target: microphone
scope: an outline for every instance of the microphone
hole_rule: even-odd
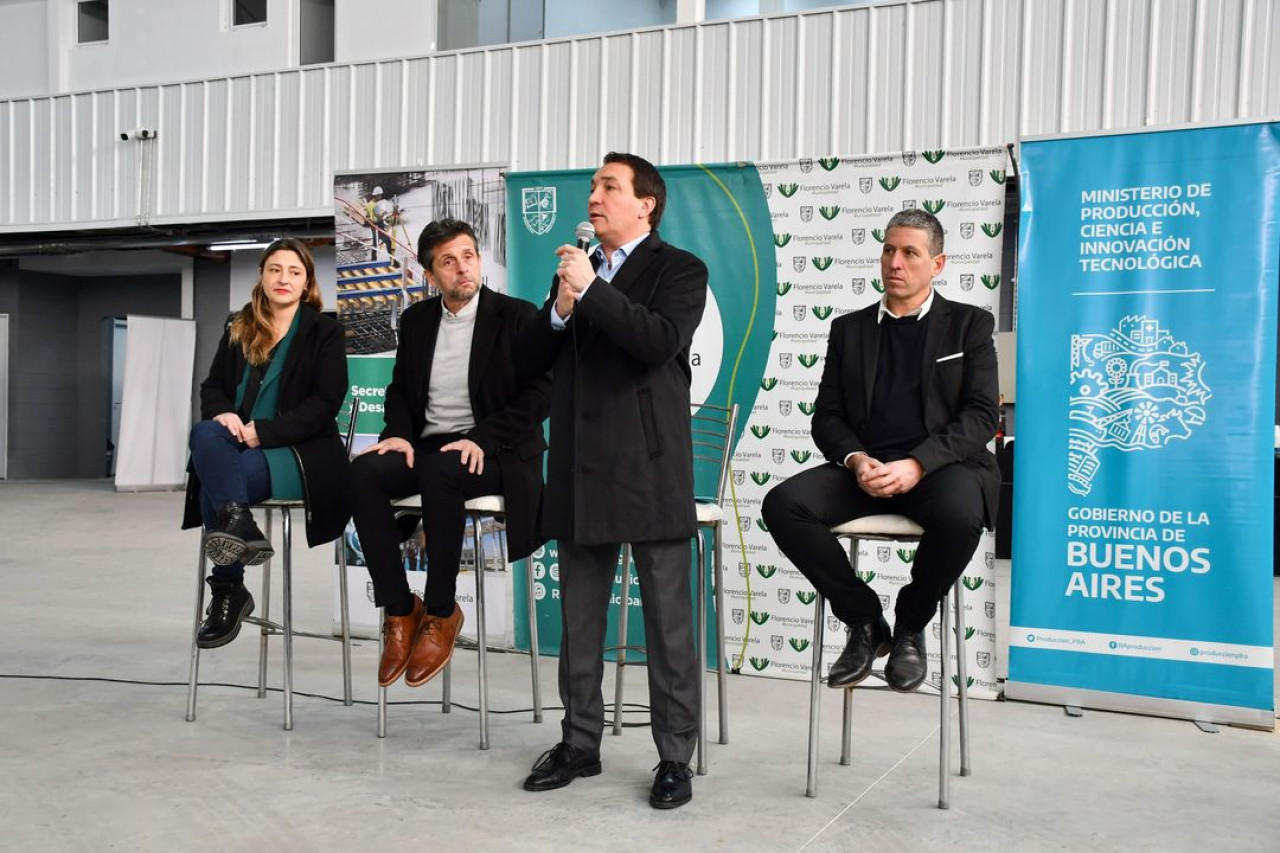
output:
[[[587,221],[583,221],[576,226],[575,235],[577,248],[585,252],[589,249],[591,243],[595,237],[595,229],[591,222]]]

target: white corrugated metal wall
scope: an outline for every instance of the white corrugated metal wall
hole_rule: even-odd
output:
[[[661,163],[755,160],[1005,143],[1025,136],[1280,116],[1280,0],[916,0],[510,46],[364,64],[337,65],[193,82],[0,102],[0,233],[329,215],[333,171],[412,165],[432,166],[500,162],[521,170],[589,166],[610,149],[633,150]],[[119,134],[139,128],[156,129],[158,139],[121,141]]]

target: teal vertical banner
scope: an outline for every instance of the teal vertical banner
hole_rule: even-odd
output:
[[[659,228],[662,239],[697,255],[709,269],[709,294],[703,319],[690,349],[693,372],[691,399],[695,404],[740,405],[739,434],[758,393],[774,329],[776,281],[772,223],[757,168],[749,164],[667,166],[660,169],[667,188],[667,204]],[[593,169],[549,172],[517,172],[507,174],[509,293],[540,305],[546,301],[557,262],[555,249],[574,242],[575,225],[584,220]],[[542,653],[558,654],[560,631],[557,544],[551,541],[516,571],[533,571],[538,596],[539,644]],[[695,465],[695,489],[699,497],[714,498],[717,466],[700,462]],[[529,647],[529,631],[524,619],[523,575],[516,575],[516,646]],[[643,645],[643,633],[638,610],[628,622],[628,645]],[[636,604],[644,597],[633,572],[630,596]],[[616,586],[610,628],[612,638],[621,588]],[[709,646],[713,666],[715,645]]]
[[[1024,143],[1018,318],[1018,383],[1009,696],[1273,727],[1273,451],[1278,267],[1280,263],[1280,124],[1252,124]]]

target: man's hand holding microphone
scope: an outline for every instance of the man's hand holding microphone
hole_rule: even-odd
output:
[[[567,320],[573,312],[576,302],[595,278],[595,272],[587,252],[595,234],[594,228],[590,222],[584,221],[577,226],[575,233],[576,245],[563,245],[556,250],[556,254],[561,260],[556,272],[560,282],[555,309],[560,318]]]

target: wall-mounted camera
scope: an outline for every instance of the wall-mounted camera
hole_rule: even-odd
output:
[[[128,141],[132,139],[143,140],[152,140],[157,138],[158,131],[147,128],[139,128],[133,130],[119,132],[119,138],[123,141]]]

